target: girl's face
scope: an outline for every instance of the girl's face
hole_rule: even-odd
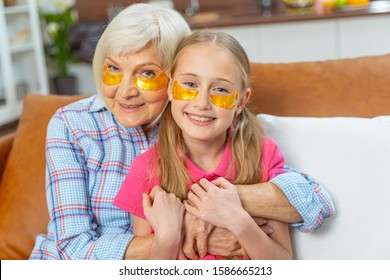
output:
[[[102,94],[106,105],[121,124],[127,127],[133,127],[146,125],[155,120],[162,111],[167,101],[167,88],[168,80],[164,70],[164,66],[157,49],[155,45],[151,44],[138,53],[119,56],[107,56],[104,62],[102,82]]]
[[[242,76],[239,68],[231,55],[223,49],[219,47],[211,45],[194,45],[186,49],[181,55],[177,61],[175,69],[170,81],[168,92],[172,101],[171,108],[173,117],[183,133],[184,140],[187,142],[196,140],[218,142],[225,142],[226,138],[226,132],[232,123],[236,114],[240,112],[250,96],[250,88],[242,90]]]

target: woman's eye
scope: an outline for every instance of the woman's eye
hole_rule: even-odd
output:
[[[147,70],[143,72],[143,76],[146,78],[151,78],[155,77],[155,72],[153,71]]]
[[[120,68],[116,66],[110,65],[107,66],[107,67],[110,73],[120,73]]]

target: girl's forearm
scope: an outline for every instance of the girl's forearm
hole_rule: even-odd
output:
[[[232,223],[233,226],[230,230],[235,236],[242,247],[245,253],[249,259],[291,259],[292,255],[290,251],[285,248],[262,231],[260,227],[255,223],[249,214],[245,212],[245,213],[236,216]]]
[[[155,240],[155,241],[152,247],[151,253],[149,259],[154,260],[173,260],[177,259],[179,250],[180,242],[180,238],[174,238],[173,236],[169,238],[160,238],[156,235]]]

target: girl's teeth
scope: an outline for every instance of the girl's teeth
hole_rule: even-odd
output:
[[[191,118],[196,121],[204,122],[208,122],[213,120],[213,118],[208,117],[204,117],[191,115]]]

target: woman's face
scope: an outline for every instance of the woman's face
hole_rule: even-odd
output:
[[[150,44],[138,53],[130,54],[121,56],[109,55],[104,61],[102,83],[102,93],[105,103],[108,108],[122,125],[129,127],[143,126],[153,122],[162,111],[167,101],[167,80],[164,71],[164,66],[157,48],[154,44]]]

